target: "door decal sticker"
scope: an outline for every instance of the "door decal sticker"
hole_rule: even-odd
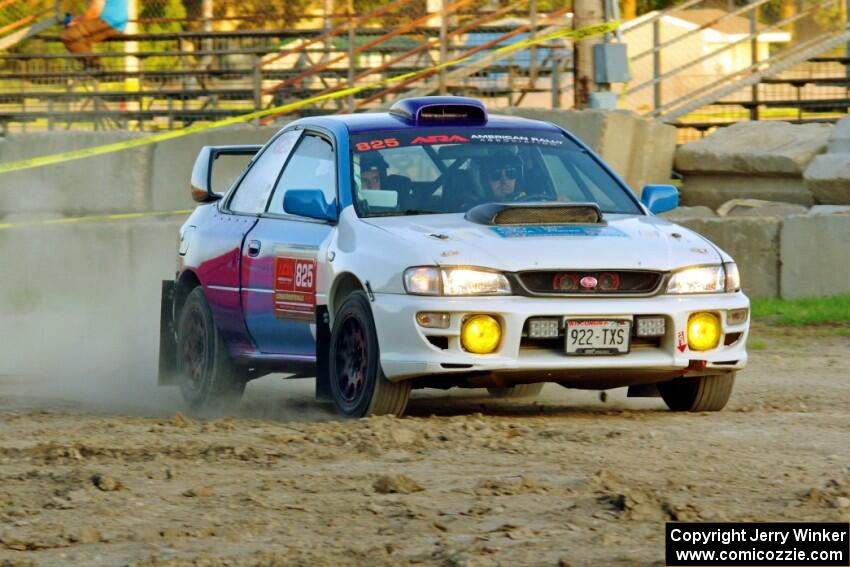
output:
[[[274,304],[274,313],[277,318],[292,318],[313,320],[315,316],[316,294],[316,260],[303,258],[277,257],[275,261]]]

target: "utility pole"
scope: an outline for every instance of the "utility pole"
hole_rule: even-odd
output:
[[[140,91],[140,79],[138,74],[132,74],[140,72],[140,61],[136,55],[139,50],[139,45],[137,41],[126,41],[124,44],[124,69],[128,74],[124,82],[124,89],[128,92],[136,92]],[[129,35],[134,35],[139,33],[137,21],[138,19],[138,4],[137,0],[128,0],[128,15],[129,21],[125,29],[125,33]],[[130,102],[125,106],[126,110],[131,111],[136,111],[140,110],[139,97],[136,101]],[[127,130],[132,129],[138,125],[140,130],[143,130],[144,122],[140,121],[131,120],[127,122]]]
[[[210,34],[213,30],[213,19],[214,11],[213,0],[202,0],[201,6],[202,16],[202,31],[206,34]],[[200,59],[202,69],[207,69],[211,67],[213,60],[213,55],[208,53]],[[201,41],[202,49],[208,52],[212,51],[213,47],[213,42],[211,37],[207,36]]]
[[[588,108],[590,93],[600,90],[594,81],[593,46],[604,39],[600,36],[596,36],[574,42],[574,104],[576,109]],[[579,29],[593,25],[602,23],[604,18],[603,0],[574,0],[573,29]]]

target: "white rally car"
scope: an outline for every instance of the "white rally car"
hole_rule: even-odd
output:
[[[164,284],[160,381],[180,384],[185,399],[194,406],[238,399],[249,379],[272,372],[317,377],[317,395],[331,397],[343,415],[403,414],[412,388],[485,387],[498,397],[534,396],[546,381],[572,388],[603,389],[629,386],[631,396],[660,395],[673,410],[706,411],[723,409],[729,398],[737,371],[746,365],[749,305],[732,258],[700,235],[654,215],[678,205],[674,186],[646,186],[640,200],[588,147],[556,125],[527,119],[490,116],[478,101],[453,96],[401,100],[387,113],[305,118],[289,124],[264,146],[204,147],[193,171],[192,191],[200,205],[182,228],[177,279]],[[249,166],[226,194],[215,193],[210,185],[212,163],[220,154],[255,154]]]

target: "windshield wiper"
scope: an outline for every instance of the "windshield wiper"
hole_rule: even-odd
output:
[[[434,211],[418,209],[410,209],[403,211],[390,211],[370,213],[366,216],[371,217],[396,216],[409,216],[429,214],[443,214],[437,211]]]

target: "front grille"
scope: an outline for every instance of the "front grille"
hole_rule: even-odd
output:
[[[625,270],[583,271],[534,271],[520,272],[518,276],[523,286],[532,294],[559,295],[609,295],[632,294],[648,294],[654,292],[659,286],[663,277],[662,273],[653,271]]]

